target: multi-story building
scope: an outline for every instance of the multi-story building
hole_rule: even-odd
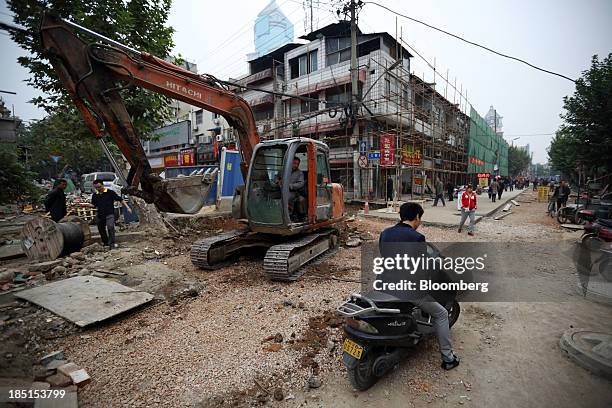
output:
[[[343,183],[347,198],[386,197],[387,178],[393,179],[394,191],[403,194],[422,193],[426,184],[437,174],[456,183],[466,179],[466,155],[469,118],[454,104],[448,101],[430,85],[410,73],[410,52],[387,32],[365,34],[358,30],[358,68],[357,77],[360,105],[352,113],[350,58],[351,54],[350,23],[342,21],[314,31],[301,37],[306,44],[288,44],[249,62],[249,75],[239,79],[239,85],[257,89],[237,90],[253,107],[259,131],[263,138],[302,136],[323,140],[329,145],[332,181]],[[353,125],[358,126],[357,136],[353,136]],[[283,95],[267,93],[261,90],[281,92]]]

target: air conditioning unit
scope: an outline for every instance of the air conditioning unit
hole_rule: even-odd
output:
[[[193,131],[198,131],[199,129],[199,128],[196,124],[193,128]]]
[[[214,118],[216,119],[213,119],[213,123],[216,125],[219,125],[220,121],[218,118]]]

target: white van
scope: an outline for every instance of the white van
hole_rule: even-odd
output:
[[[97,179],[102,180],[105,187],[114,191],[119,195],[121,195],[121,182],[114,172],[96,172],[94,173],[90,173],[82,176],[83,183],[82,184],[82,192],[86,193],[91,194],[95,192],[93,185],[93,181]]]

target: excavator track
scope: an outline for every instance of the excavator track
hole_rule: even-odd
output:
[[[271,247],[267,252],[264,259],[264,270],[269,279],[277,281],[295,281],[303,274],[304,270],[303,266],[325,252],[335,247],[337,243],[337,237],[335,230],[332,229],[307,235],[291,242],[275,245]]]
[[[196,241],[192,246],[190,255],[192,263],[199,268],[203,269],[214,270],[226,265],[228,256],[225,252],[225,247],[230,244],[239,240],[247,234],[242,231],[229,231],[231,232],[224,233]]]

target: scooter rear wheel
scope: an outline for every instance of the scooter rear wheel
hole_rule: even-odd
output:
[[[349,380],[352,386],[356,389],[360,391],[366,390],[372,386],[377,380],[377,378],[374,374],[373,369],[373,364],[375,360],[375,356],[373,356],[371,352],[367,354],[365,359],[359,361],[359,363],[353,368],[347,370]]]

